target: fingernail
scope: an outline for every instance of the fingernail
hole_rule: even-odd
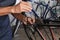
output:
[[[30,11],[31,13],[31,10]]]
[[[24,22],[25,25],[28,25],[26,24],[28,23]]]
[[[32,8],[31,7],[31,9],[32,9]]]

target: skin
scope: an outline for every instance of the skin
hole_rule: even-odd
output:
[[[20,3],[14,6],[4,7],[0,7],[0,16],[6,15],[10,13],[17,14],[21,13],[22,12],[30,12],[32,10],[32,6],[27,2],[21,1]],[[27,25],[27,20],[30,24],[32,24],[36,21],[35,20],[34,18],[28,18],[28,21],[27,18],[28,17],[23,17],[25,18],[21,20],[25,20],[23,21],[25,25],[26,23]]]

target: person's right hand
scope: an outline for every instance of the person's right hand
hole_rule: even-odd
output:
[[[12,7],[11,12],[14,13],[18,13],[25,12],[29,12],[33,9],[32,8],[31,4],[27,2],[21,1],[20,3]]]

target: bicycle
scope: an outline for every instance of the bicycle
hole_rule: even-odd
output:
[[[37,22],[36,25],[32,25],[32,27],[28,27],[28,26],[31,26],[31,25],[24,25],[24,30],[25,31],[29,39],[29,40],[36,40],[36,37],[35,37],[34,32],[37,32],[40,38],[41,36],[42,40],[46,40],[46,38],[45,37],[44,38],[40,30],[39,30],[39,27],[36,27],[38,25],[38,26],[57,26],[53,24],[51,25],[51,24],[43,24],[46,23],[46,20],[48,21],[47,23],[48,23],[52,21],[52,22],[57,22],[58,21],[59,22],[58,20],[55,20],[57,16],[56,16],[56,14],[55,15],[53,15],[54,14],[53,11],[52,11],[53,9],[52,9],[53,7],[51,8],[50,6],[49,9],[46,14],[43,14],[44,15],[44,17],[42,17],[43,20],[41,20],[41,18],[36,13],[34,10],[32,10],[34,14],[37,17],[37,19],[39,19],[40,22],[39,23]],[[50,17],[50,18],[46,19],[46,15],[47,15],[47,13],[50,11],[52,12],[52,16],[54,16],[55,19],[54,20],[47,20],[53,17]],[[42,5],[46,7],[45,11],[48,9],[47,7],[48,7],[48,4],[47,5],[45,5],[41,3],[37,3],[37,2],[35,2],[36,4]],[[54,6],[55,7],[58,5]],[[28,33],[30,32],[31,34]],[[28,30],[30,31],[28,32]],[[60,25],[57,25],[60,26]],[[54,40],[54,37],[53,40]],[[43,21],[45,21],[43,22]],[[37,30],[35,31],[35,30]],[[59,5],[60,6],[60,5]],[[45,12],[44,12],[45,13]],[[45,20],[46,19],[46,20]],[[42,21],[42,22],[41,22]],[[31,35],[32,34],[32,35]],[[31,36],[30,36],[31,35]],[[34,37],[34,38],[33,37]]]
[[[41,2],[39,5],[42,5],[46,7],[45,11],[47,10],[48,9],[48,10],[46,14],[42,14],[45,16],[43,17],[42,17],[45,23],[46,23],[46,21],[50,22],[48,21],[52,22],[50,21],[55,22],[59,22],[58,20],[54,20],[56,19],[57,15],[55,14],[54,16],[53,10],[52,12],[52,8],[57,7],[58,6],[60,7],[60,5],[58,5],[54,6],[51,8],[50,6],[49,9],[47,7],[48,7],[48,3],[47,5],[43,5]],[[46,16],[49,11],[51,11],[52,15],[53,16],[49,18],[55,17],[53,18],[56,18],[53,20],[47,20],[50,18],[46,19]],[[39,26],[58,26],[53,24],[52,25],[50,24],[51,25],[47,24],[42,24]],[[39,18],[35,11],[32,10],[35,14],[36,17]],[[50,30],[51,34],[53,35],[51,28]],[[53,39],[54,40],[55,40],[53,36],[52,35]],[[34,3],[39,4],[37,2]],[[58,25],[59,27],[60,25],[60,24]],[[45,38],[44,40],[46,40]],[[46,12],[44,12],[44,13],[45,13]],[[39,24],[40,24],[40,23],[39,22]]]

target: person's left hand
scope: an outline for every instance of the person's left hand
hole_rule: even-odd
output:
[[[30,24],[34,24],[35,22],[35,18],[34,17],[30,18],[32,17],[27,17],[21,14],[14,13],[16,14],[13,14],[15,18],[16,18],[21,21],[25,24],[30,23]]]

